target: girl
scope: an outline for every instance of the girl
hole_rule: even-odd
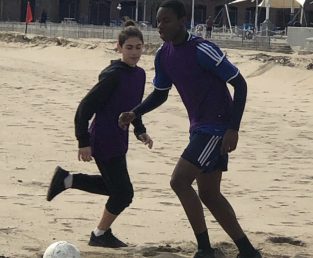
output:
[[[73,174],[59,167],[56,168],[47,195],[47,200],[51,201],[56,195],[69,188],[79,189],[85,191],[109,196],[100,223],[91,233],[89,245],[115,248],[128,246],[113,235],[110,227],[119,214],[132,203],[133,189],[128,173],[126,161],[126,155],[128,148],[128,130],[124,131],[118,127],[118,118],[119,114],[133,108],[141,102],[144,93],[145,77],[145,71],[137,65],[143,50],[143,36],[141,32],[132,21],[128,21],[119,35],[117,47],[122,56],[121,60],[112,61],[110,65],[99,74],[99,81],[82,100],[78,107],[75,117],[75,132],[79,147],[78,156],[79,161],[89,162],[94,158],[101,175]],[[148,135],[140,117],[133,121],[134,131],[136,137],[150,148],[152,148],[153,142]],[[95,116],[88,131],[89,121]]]

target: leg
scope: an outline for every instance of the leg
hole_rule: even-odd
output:
[[[199,195],[201,200],[210,211],[225,231],[234,241],[244,237],[244,234],[239,224],[234,211],[230,204],[225,198],[220,191],[220,185],[222,176],[222,172],[216,171],[217,172],[202,173],[198,175],[196,179],[199,191]]]
[[[126,160],[125,156],[114,158],[108,162],[104,162],[99,160],[96,160],[97,165],[102,175],[105,184],[110,194],[104,211],[101,219],[99,223],[97,228],[92,232],[90,240],[89,245],[115,248],[118,247],[123,247],[127,246],[127,245],[115,237],[112,233],[110,228],[113,223],[120,213],[132,202],[133,194],[133,188],[128,174]]]
[[[184,209],[195,234],[201,233],[207,230],[202,206],[199,198],[192,186],[193,182],[200,173],[200,169],[195,166],[188,161],[182,158],[180,158],[173,172],[170,184],[172,188],[178,197]]]
[[[50,201],[63,191],[69,188],[72,188],[97,194],[105,195],[109,195],[109,191],[104,183],[102,176],[98,175],[90,175],[81,173],[72,175],[67,171],[58,166],[56,168],[49,187],[47,195],[47,200]],[[72,182],[67,185],[66,183],[70,177]]]
[[[91,175],[79,173],[77,174],[73,174],[73,184],[72,184],[71,188],[80,190],[85,191],[91,193],[103,195],[109,195],[109,192],[107,187],[105,184],[103,179],[101,175]]]
[[[108,162],[104,162],[99,160],[95,160],[100,171],[105,184],[109,193],[109,198],[106,205],[106,208],[108,212],[115,215],[119,215],[125,208],[129,206],[132,200],[134,194],[132,185],[129,176],[127,168],[126,158],[127,157],[124,156],[120,157],[113,158]]]
[[[240,252],[239,258],[261,258],[261,254],[254,248],[244,233],[236,217],[236,215],[232,207],[225,197],[224,197],[220,191],[220,187],[222,175],[222,172],[218,171],[214,171],[216,172],[203,173],[196,177],[198,186],[200,199],[210,211],[222,227],[226,233],[230,236],[237,246]]]

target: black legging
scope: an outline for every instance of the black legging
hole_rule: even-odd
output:
[[[106,205],[106,209],[111,213],[115,215],[119,215],[125,208],[129,206],[132,201],[134,194],[133,187],[130,180],[127,168],[126,157],[125,155],[113,158],[108,161],[104,161],[97,159],[95,159],[97,165],[101,175],[91,175],[80,173],[73,175],[73,181],[72,188],[82,190],[87,192],[109,196]]]

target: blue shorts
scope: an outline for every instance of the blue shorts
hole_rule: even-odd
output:
[[[222,136],[214,135],[207,133],[196,131],[190,135],[190,141],[188,145],[181,156],[184,159],[190,162],[203,171],[208,173],[215,171],[227,171],[228,159],[228,154],[222,155],[220,154],[220,150],[222,142]]]

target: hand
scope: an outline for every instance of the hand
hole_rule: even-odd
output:
[[[92,160],[92,154],[91,147],[89,146],[87,147],[79,148],[78,153],[78,160],[81,161],[88,162]]]
[[[124,130],[128,130],[127,129],[129,125],[136,117],[135,113],[133,112],[124,112],[120,114],[118,122],[119,126]]]
[[[225,134],[222,141],[221,152],[222,155],[226,154],[230,152],[231,152],[236,149],[238,141],[238,131],[232,129],[228,129]]]
[[[138,139],[144,143],[146,146],[147,144],[149,149],[151,149],[153,146],[153,141],[148,134],[144,133],[140,135],[139,134]]]

